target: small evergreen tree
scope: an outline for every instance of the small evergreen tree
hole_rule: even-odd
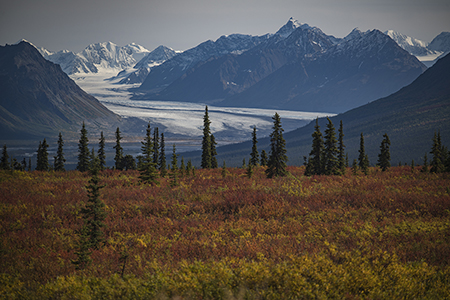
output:
[[[391,166],[390,161],[390,141],[388,136],[386,132],[383,136],[383,140],[382,140],[380,148],[380,152],[378,156],[378,164],[383,172],[384,171],[385,171]]]
[[[327,118],[328,122],[327,127],[325,131],[324,150],[324,159],[323,163],[324,169],[324,174],[329,175],[335,175],[340,174],[339,170],[340,170],[339,162],[337,156],[338,155],[337,140],[335,134],[335,129],[333,124],[329,118]]]
[[[283,129],[281,125],[281,120],[279,115],[276,112],[273,118],[272,118],[274,123],[273,127],[273,131],[270,135],[271,145],[271,150],[269,156],[268,167],[265,171],[267,178],[271,178],[281,176],[287,176],[286,163],[288,159],[286,153],[286,143],[283,137]]]
[[[184,157],[181,158],[180,171],[180,176],[184,176],[184,171],[185,173],[186,169],[184,161]]]
[[[123,149],[120,142],[122,138],[121,135],[119,127],[117,127],[117,129],[115,133],[116,140],[116,144],[113,148],[115,149],[115,158],[114,156],[115,164],[115,168],[118,170],[123,170]]]
[[[165,148],[164,133],[161,133],[160,148],[159,165],[160,175],[161,177],[165,177],[167,175],[166,162]]]
[[[10,170],[9,156],[7,152],[7,148],[6,144],[4,144],[2,152],[2,155],[0,165],[0,169],[3,170]]]
[[[227,175],[227,172],[225,160],[224,159],[222,168],[221,173],[221,174],[224,179]]]
[[[428,171],[428,164],[427,155],[425,152],[423,165],[421,171],[421,172],[426,173],[428,173],[429,169]]]
[[[259,165],[260,160],[259,159],[259,154],[257,148],[257,143],[258,143],[257,139],[256,130],[256,126],[253,127],[252,138],[252,146],[251,157],[249,163],[249,165],[251,165],[255,167]]]
[[[211,168],[214,169],[218,168],[218,164],[216,156],[217,154],[216,147],[217,143],[216,143],[214,135],[211,134],[210,138],[211,148]]]
[[[360,140],[360,147],[359,151],[358,164],[359,168],[363,171],[366,176],[368,173],[369,162],[368,157],[365,152],[364,141],[363,133],[361,133]]]
[[[175,144],[173,144],[173,148],[171,164],[171,171],[170,175],[171,181],[170,185],[173,187],[178,185],[178,164],[177,159],[176,148]]]
[[[47,171],[49,170],[48,151],[48,145],[45,138],[44,138],[43,142],[39,144],[39,146],[37,156],[37,163],[36,170],[41,171]]]
[[[150,123],[148,123],[146,134],[145,138],[143,142],[141,142],[142,146],[141,147],[143,159],[143,163],[141,168],[139,177],[141,182],[152,184],[158,184],[157,177],[158,179],[158,173],[154,162],[153,161],[153,143],[151,135],[151,130]]]
[[[261,161],[261,166],[267,166],[268,160],[267,154],[265,150],[263,149],[261,152],[261,158],[260,163]]]
[[[205,107],[205,112],[203,120],[203,129],[202,150],[202,154],[201,167],[205,169],[210,169],[211,167],[211,163],[212,155],[211,150],[212,148],[211,143],[211,138],[210,123],[208,112],[208,106]]]
[[[65,171],[64,162],[65,164],[66,160],[64,157],[63,147],[64,143],[63,141],[61,131],[59,134],[59,138],[57,144],[58,144],[57,151],[57,155],[53,158],[55,159],[54,168],[55,171]]]
[[[106,162],[105,143],[105,139],[103,133],[103,131],[101,131],[101,133],[99,141],[98,157],[99,161],[99,170],[101,171],[105,170],[106,166]]]
[[[158,170],[159,160],[159,149],[160,145],[159,134],[159,130],[157,126],[154,130],[153,139],[153,161],[155,164],[155,166]]]
[[[242,164],[242,168],[245,169],[246,167],[246,162],[244,157]]]
[[[246,174],[248,178],[251,178],[253,174],[254,173],[252,164],[249,163],[247,167]]]
[[[312,145],[312,149],[310,153],[310,158],[308,164],[312,164],[305,169],[305,174],[307,176],[323,174],[323,155],[324,143],[322,135],[318,121],[318,118],[316,118],[315,130],[312,135],[313,139]]]
[[[83,122],[81,131],[80,132],[80,138],[78,146],[79,151],[78,158],[78,163],[76,169],[81,172],[89,171],[90,153],[88,146],[88,142],[87,131],[85,127],[85,123]]]
[[[353,175],[357,175],[358,171],[358,166],[357,161],[355,158],[352,165],[352,171]]]
[[[433,156],[430,163],[430,172],[435,173],[440,173],[445,171],[445,166],[443,162],[443,148],[441,143],[441,139],[440,132],[436,133],[435,131],[433,139],[433,144],[432,148],[430,152]]]
[[[189,159],[186,166],[186,175],[189,176],[192,169],[193,168],[191,160]]]
[[[340,120],[340,126],[338,132],[339,133],[338,140],[338,167],[340,170],[341,174],[345,174],[346,170],[346,168],[348,165],[348,157],[345,152],[345,147],[343,139],[344,137],[342,120]]]
[[[122,166],[124,170],[136,170],[136,162],[133,156],[129,154],[126,154],[122,161]]]

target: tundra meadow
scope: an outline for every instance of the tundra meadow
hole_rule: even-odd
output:
[[[353,172],[349,167],[343,176],[304,176],[305,167],[287,167],[288,176],[267,179],[263,167],[256,167],[250,175],[242,168],[201,169],[189,172],[179,170],[177,184],[173,184],[173,177],[158,178],[159,184],[140,184],[138,171],[105,170],[100,172],[100,198],[105,205],[106,217],[103,229],[105,242],[99,249],[91,251],[92,264],[78,271],[73,263],[76,258],[75,251],[83,221],[81,211],[88,199],[89,172],[0,171],[0,298],[5,299],[439,299],[450,298],[450,173],[420,172],[421,167],[397,166],[383,172],[372,166],[367,175]]]

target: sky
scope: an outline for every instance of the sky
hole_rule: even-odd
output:
[[[0,45],[13,44],[24,38],[39,47],[43,47],[51,51],[67,50],[79,52],[90,44],[109,41],[121,46],[134,42],[152,50],[162,44],[177,50],[187,50],[207,40],[215,40],[221,36],[234,33],[261,35],[268,33],[274,33],[292,17],[300,22],[319,27],[324,33],[338,37],[344,37],[356,27],[363,31],[374,29],[385,31],[391,29],[424,41],[429,42],[442,31],[450,31],[450,0],[275,0],[89,0],[0,0]]]

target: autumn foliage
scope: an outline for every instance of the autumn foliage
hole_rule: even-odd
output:
[[[87,187],[90,175],[76,171],[64,172],[44,172],[0,171],[0,298],[11,299],[124,299],[267,299],[332,298],[341,299],[450,298],[450,174],[423,173],[405,166],[391,168],[383,173],[377,168],[369,168],[369,175],[354,175],[349,170],[342,176],[303,176],[305,167],[287,167],[288,176],[267,180],[264,167],[255,167],[250,179],[243,168],[203,169],[180,178],[177,186],[170,185],[170,178],[161,178],[158,186],[140,184],[138,171],[102,171],[99,176],[103,188],[100,197],[104,203],[107,216],[103,230],[106,243],[102,248],[92,251],[92,264],[83,270],[76,270],[71,261],[76,258],[77,232],[83,224],[81,211],[88,201]]]

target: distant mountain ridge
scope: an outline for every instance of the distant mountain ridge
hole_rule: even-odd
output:
[[[375,165],[378,157],[380,144],[383,138],[383,134],[387,133],[391,141],[391,162],[394,166],[400,162],[409,164],[414,160],[416,164],[423,164],[424,155],[430,153],[434,132],[440,132],[443,144],[449,147],[450,143],[450,72],[450,54],[447,54],[410,84],[391,95],[330,118],[337,130],[341,119],[343,123],[345,151],[348,152],[350,164],[358,156],[358,152],[361,132],[364,136],[365,148],[371,164]],[[302,165],[304,156],[308,156],[311,151],[315,120],[308,125],[284,134],[290,165]],[[250,156],[251,148],[251,141],[242,143],[223,146],[217,148],[218,155],[216,159],[226,161],[227,166],[240,166],[242,159]],[[258,138],[258,150],[270,151],[270,140],[266,138]],[[193,164],[198,164],[199,152],[182,153],[185,159],[192,159]],[[328,120],[322,117],[319,121],[321,131],[323,134]]]
[[[0,47],[0,125],[1,139],[24,139],[56,137],[59,131],[73,135],[79,130],[83,120],[89,128],[102,129],[117,125],[121,121],[120,117],[111,112],[96,99],[79,88],[62,70],[60,66],[48,61],[30,44],[26,42],[20,42],[20,44]]]
[[[200,45],[169,60],[152,71],[138,90],[148,94],[136,96],[140,99],[152,99],[210,103],[226,106],[273,108],[312,111],[342,112],[390,94],[410,83],[426,69],[417,59],[398,46],[391,38],[377,30],[362,32],[355,30],[346,37],[342,39],[327,35],[318,28],[299,23],[292,18],[273,35],[267,35],[251,48],[245,51],[212,56],[205,60],[189,60],[190,64],[183,64],[181,60],[190,52],[197,52],[205,46]]]
[[[450,32],[442,32],[437,36],[429,43],[427,43],[409,36],[400,33],[393,30],[389,30],[384,33],[397,42],[400,46],[411,54],[418,57],[424,64],[428,67],[432,66],[439,58],[443,57],[450,52]]]
[[[44,58],[52,62],[60,65],[62,69],[66,74],[71,75],[78,73],[97,73],[100,68],[105,68],[121,70],[132,67],[146,55],[150,52],[150,51],[139,45],[132,43],[122,47],[120,47],[111,42],[103,42],[89,45],[81,53],[75,53],[67,50],[63,50],[58,52],[53,52],[49,51],[44,48],[37,48]]]

